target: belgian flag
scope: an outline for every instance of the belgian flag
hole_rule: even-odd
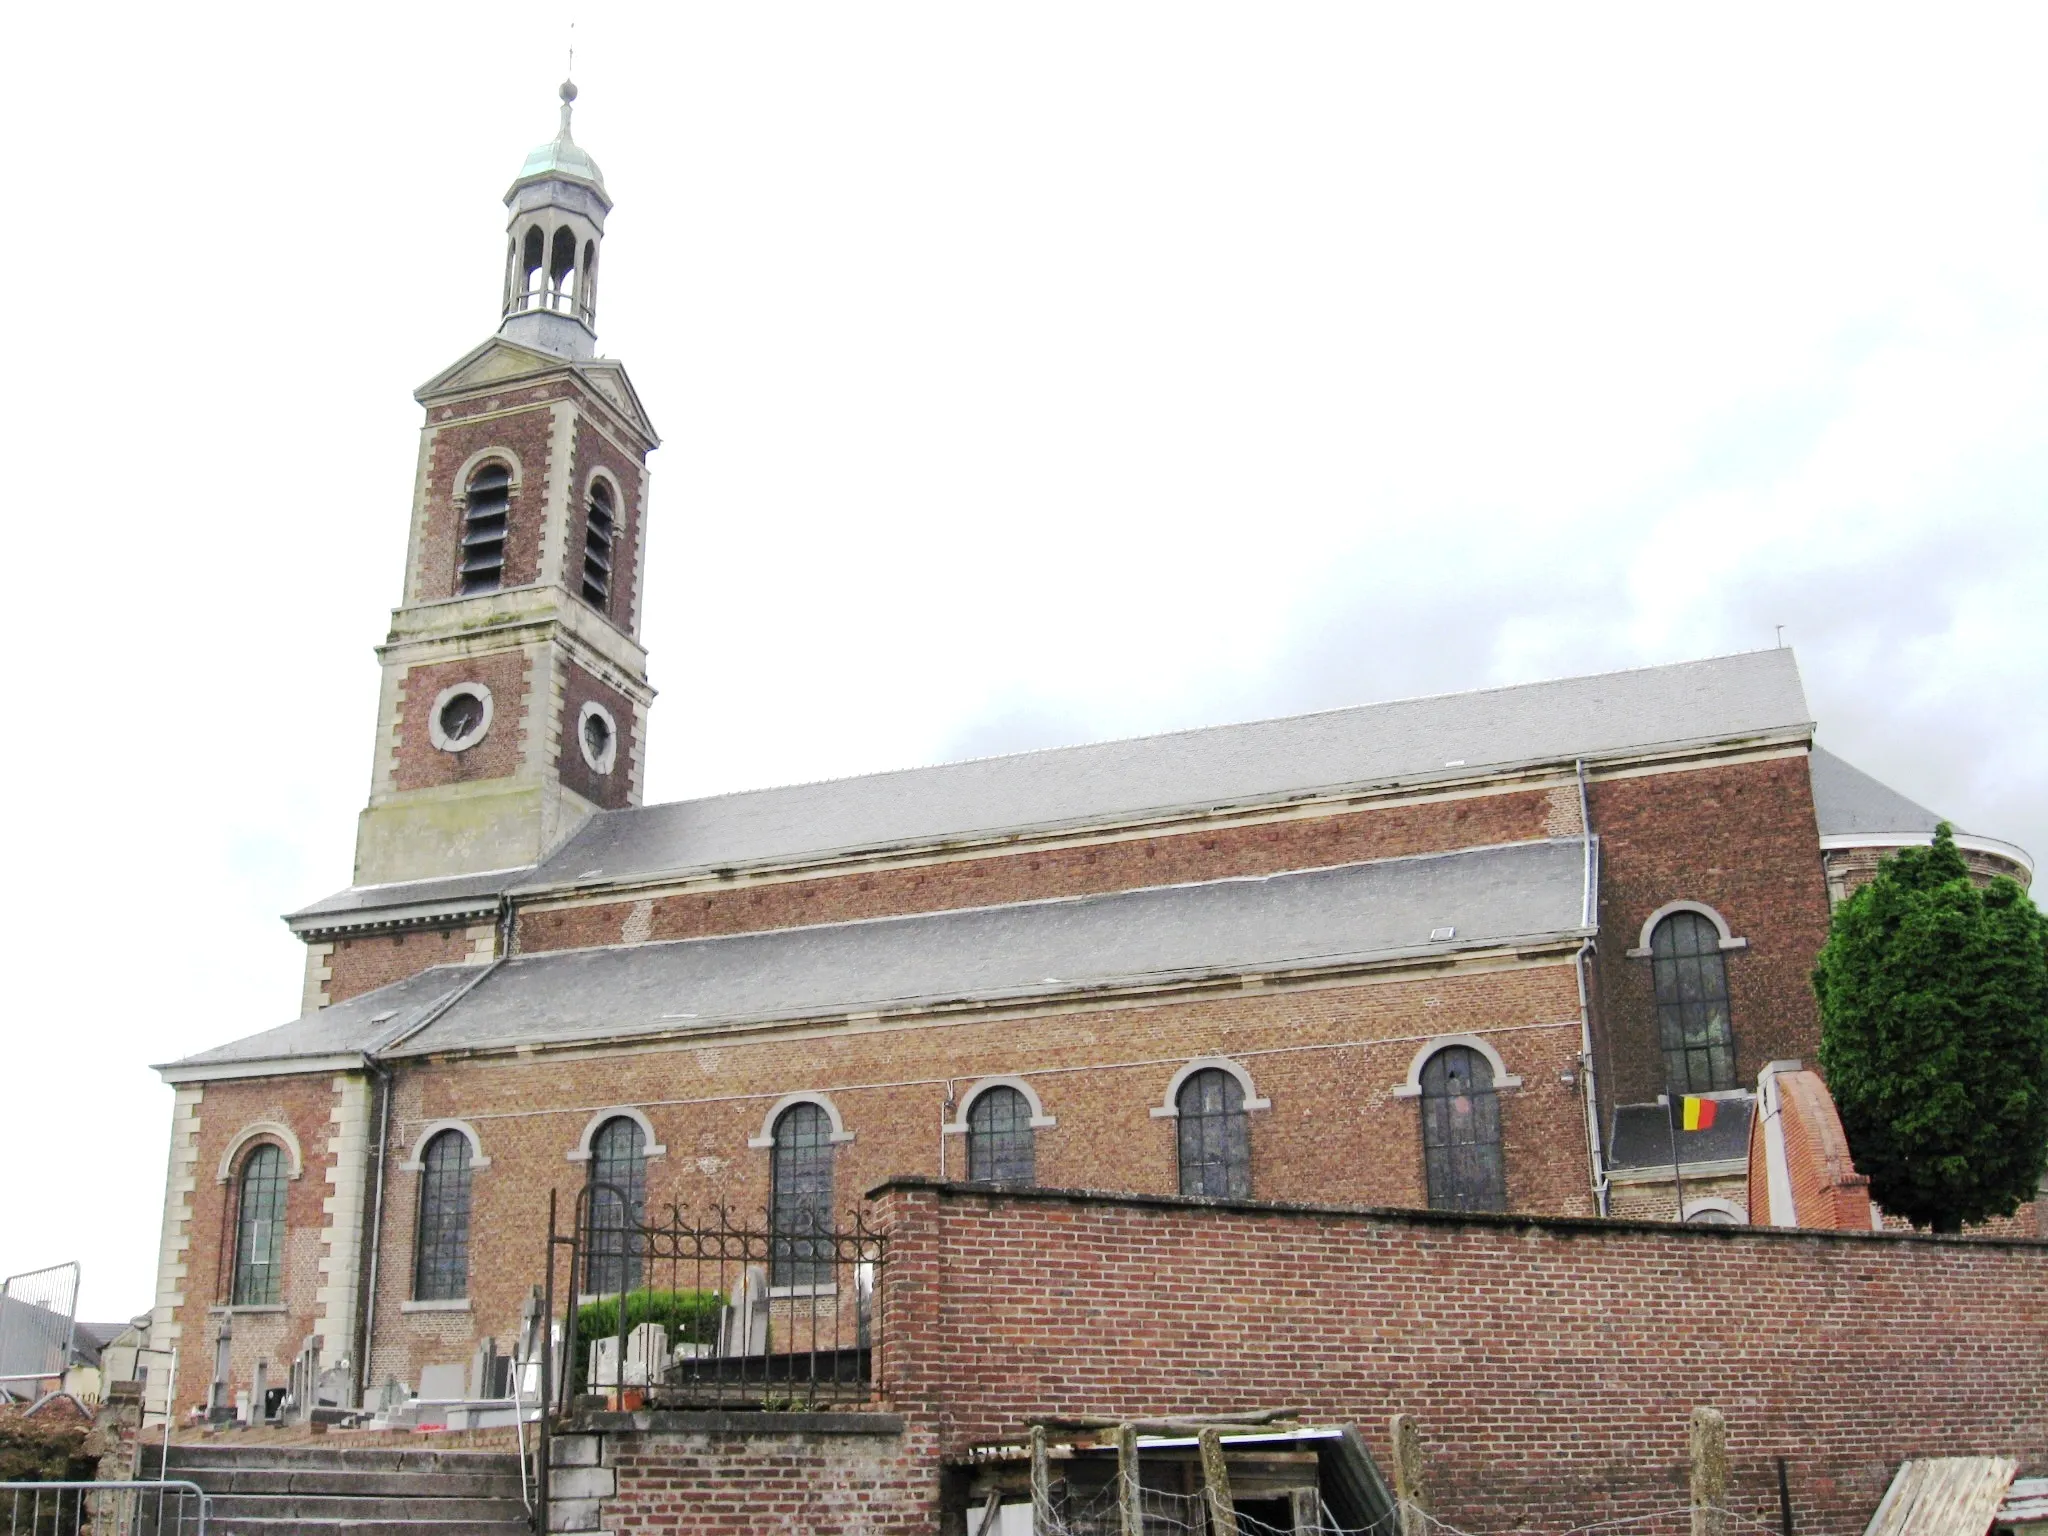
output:
[[[1680,1120],[1682,1129],[1688,1132],[1704,1131],[1714,1126],[1718,1102],[1710,1098],[1683,1096],[1680,1102]]]

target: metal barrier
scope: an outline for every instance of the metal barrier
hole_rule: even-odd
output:
[[[210,1513],[209,1496],[194,1483],[177,1480],[158,1481],[0,1482],[0,1517],[6,1520],[6,1536],[206,1536]]]

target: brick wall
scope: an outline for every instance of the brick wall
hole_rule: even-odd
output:
[[[769,1192],[770,1152],[749,1145],[784,1094],[824,1091],[854,1139],[834,1147],[836,1205],[849,1210],[872,1184],[896,1174],[965,1171],[964,1137],[940,1134],[968,1087],[983,1076],[1021,1075],[1057,1123],[1035,1133],[1040,1183],[1177,1192],[1176,1122],[1154,1116],[1176,1071],[1197,1055],[1237,1059],[1272,1106],[1250,1114],[1253,1190],[1263,1197],[1379,1204],[1426,1203],[1417,1100],[1393,1096],[1425,1038],[1478,1032],[1525,1083],[1501,1096],[1509,1200],[1519,1210],[1586,1211],[1591,1208],[1580,1097],[1557,1081],[1578,1048],[1576,992],[1567,956],[1552,963],[1333,987],[1236,989],[1169,1002],[891,1028],[771,1033],[740,1041],[683,1041],[661,1048],[396,1065],[373,1385],[393,1376],[416,1385],[423,1365],[465,1360],[476,1337],[512,1338],[528,1286],[540,1279],[549,1191],[558,1193],[564,1231],[587,1166],[568,1157],[594,1119],[612,1105],[640,1108],[665,1152],[647,1161],[648,1203],[658,1211],[673,1201],[700,1215],[725,1204],[740,1222],[758,1222]],[[418,1175],[400,1170],[427,1124],[457,1118],[475,1127],[490,1166],[473,1173],[469,1312],[408,1313]]]
[[[763,1532],[847,1533],[851,1536],[910,1536],[936,1530],[938,1482],[933,1434],[888,1415],[702,1414],[602,1415],[613,1424],[636,1418],[647,1428],[603,1434],[602,1460],[616,1475],[617,1495],[602,1501],[604,1530],[675,1533],[679,1536],[756,1536]]]
[[[317,1302],[327,1201],[331,1193],[328,1147],[336,1098],[335,1080],[330,1074],[271,1078],[208,1084],[200,1106],[183,1305],[179,1310],[181,1361],[178,1389],[180,1405],[203,1403],[212,1371],[216,1307],[225,1305],[231,1293],[236,1179],[255,1142],[237,1148],[225,1183],[219,1178],[223,1156],[246,1128],[263,1121],[289,1127],[302,1153],[302,1173],[287,1184],[282,1307],[275,1309],[237,1310],[233,1319],[233,1380],[246,1388],[259,1358],[270,1361],[270,1382],[278,1385],[307,1335],[320,1331]],[[350,1340],[329,1340],[326,1355],[330,1361],[353,1346]]]
[[[1776,1524],[1775,1457],[1788,1458],[1797,1529],[1818,1536],[1855,1536],[1901,1460],[1909,1456],[1999,1452],[2019,1459],[2023,1473],[2048,1473],[2048,1315],[2036,1301],[2048,1276],[2048,1244],[1332,1210],[1310,1211],[900,1185],[878,1193],[877,1206],[894,1234],[884,1286],[885,1382],[892,1408],[938,1425],[944,1455],[1018,1438],[1026,1419],[1062,1414],[1133,1415],[1296,1405],[1317,1422],[1357,1422],[1387,1466],[1386,1422],[1395,1411],[1419,1415],[1438,1516],[1464,1531],[1559,1530],[1685,1503],[1688,1414],[1697,1403],[1721,1407],[1729,1420],[1733,1509]]]
[[[1822,870],[1807,758],[1796,756],[1593,782],[1589,806],[1601,846],[1599,982],[1603,1095],[1609,1104],[1650,1102],[1665,1086],[1649,960],[1629,957],[1650,914],[1675,899],[1701,902],[1717,910],[1749,947],[1726,955],[1736,1056],[1735,1086],[1749,1085],[1771,1059],[1811,1059],[1818,1046],[1818,1019],[1808,975],[1828,932],[1829,908]]]
[[[604,611],[614,624],[629,634],[636,633],[640,566],[641,524],[644,511],[645,465],[637,458],[619,449],[586,417],[579,415],[574,436],[571,480],[573,499],[569,514],[564,584],[580,601],[582,561],[587,531],[590,480],[595,469],[607,470],[620,492],[613,549],[610,601]]]
[[[1516,790],[1324,815],[1080,845],[666,896],[522,910],[517,921],[522,952],[618,943],[637,906],[646,906],[638,936],[658,940],[735,933],[1253,875],[1577,834],[1577,791]]]
[[[430,412],[430,460],[426,476],[424,516],[410,602],[424,602],[455,596],[462,514],[463,468],[477,452],[494,448],[508,451],[517,461],[516,486],[511,499],[503,586],[521,585],[537,580],[553,427],[552,396],[568,392],[562,384],[509,391],[503,395]],[[483,420],[459,419],[472,414],[487,415]]]
[[[399,791],[509,776],[518,771],[523,759],[522,726],[527,712],[530,660],[524,651],[506,652],[408,668],[397,728],[395,786]],[[481,682],[492,694],[492,718],[488,729],[477,743],[459,752],[442,751],[432,743],[429,718],[441,690],[461,682]]]
[[[566,787],[592,803],[606,809],[618,809],[631,803],[634,754],[639,751],[638,717],[632,700],[618,689],[591,675],[573,661],[563,662],[562,711],[559,724],[559,778]],[[581,750],[578,729],[583,704],[593,700],[602,705],[612,717],[618,733],[612,769],[602,776],[590,768]]]
[[[479,925],[412,929],[399,932],[339,938],[329,943],[324,1005],[341,1001],[412,976],[434,965],[462,963],[479,959],[479,944],[488,946],[494,936],[490,922]],[[490,958],[487,946],[481,958]]]

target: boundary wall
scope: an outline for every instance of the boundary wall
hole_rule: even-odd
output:
[[[1133,1417],[1288,1406],[1321,1423],[1357,1422],[1383,1465],[1392,1465],[1385,1427],[1396,1411],[1419,1417],[1437,1516],[1466,1532],[1561,1531],[1686,1504],[1690,1410],[1719,1407],[1729,1422],[1731,1509],[1777,1526],[1776,1458],[1785,1457],[1800,1536],[1857,1536],[1903,1458],[1992,1452],[2017,1457],[2022,1476],[2048,1473],[2048,1242],[1268,1205],[965,1185],[902,1177],[872,1192],[892,1242],[884,1286],[887,1406],[936,1430],[938,1455],[957,1463],[975,1446],[1017,1442],[1031,1418],[1091,1414]]]

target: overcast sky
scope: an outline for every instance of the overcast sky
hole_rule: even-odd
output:
[[[667,799],[984,753],[1758,648],[1795,644],[1823,743],[1966,827],[2048,852],[2042,785],[2048,589],[2048,8],[1058,4],[948,4],[576,6],[577,131],[617,199],[606,246],[600,346],[626,363],[658,426],[645,625],[656,686],[648,798]],[[370,765],[379,640],[398,595],[419,415],[410,391],[489,334],[496,320],[506,188],[528,147],[552,136],[571,6],[23,7],[9,19],[13,215],[4,412],[15,641],[5,926],[6,1174],[0,1181],[0,1272],[82,1258],[88,1315],[118,1319],[151,1305],[171,1096],[147,1066],[281,1022],[297,1010],[303,953],[275,915],[345,884]]]

